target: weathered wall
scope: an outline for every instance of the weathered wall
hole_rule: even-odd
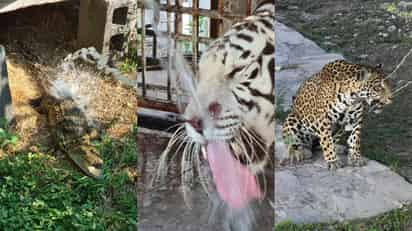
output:
[[[3,0],[1,1],[0,2],[0,14],[3,13],[12,11],[32,6],[46,4],[51,3],[55,3],[67,1],[69,0]]]

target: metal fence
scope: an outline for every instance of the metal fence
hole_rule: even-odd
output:
[[[199,0],[191,0],[191,5],[189,1],[175,0],[161,0],[159,6],[161,12],[166,14],[166,31],[176,42],[173,44],[178,44],[178,42],[185,42],[191,44],[191,52],[185,56],[191,64],[194,71],[195,71],[201,52],[199,48],[199,44],[204,44],[205,46],[216,38],[223,34],[227,27],[239,20],[250,14],[251,8],[251,0],[236,1],[230,0],[208,0],[209,9],[199,8]],[[150,26],[146,24],[145,19],[146,11],[143,6],[143,0],[138,5],[140,16],[140,26],[137,31],[140,36],[140,42],[139,47],[140,51],[138,67],[139,76],[138,79],[138,100],[140,108],[146,108],[169,112],[178,112],[174,98],[174,91],[172,87],[170,70],[164,70],[160,65],[160,60],[163,57],[158,57],[158,39]],[[199,35],[199,19],[203,17],[208,19],[208,32],[207,36]],[[190,15],[192,20],[190,33],[183,33],[182,19],[182,15]],[[244,8],[240,14],[224,7],[226,3],[239,4]],[[146,44],[148,37],[150,37],[152,49],[146,50]],[[157,79],[154,81],[150,80]]]

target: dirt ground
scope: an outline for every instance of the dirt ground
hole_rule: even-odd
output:
[[[59,64],[66,55],[76,50],[76,44],[78,12],[78,0],[65,3],[32,7],[0,15],[0,43],[6,47],[9,82],[12,98],[13,108],[16,118],[15,130],[19,136],[18,149],[48,148],[50,144],[50,135],[46,123],[45,115],[36,111],[30,101],[37,99],[45,94],[45,88],[50,80],[56,79],[60,71]],[[129,132],[132,125],[137,122],[136,112],[137,104],[135,91],[121,86],[117,83],[111,80],[104,79],[90,68],[83,71],[90,74],[90,78],[76,78],[71,79],[87,93],[91,100],[87,106],[93,113],[93,120],[102,125],[109,125],[107,131],[111,137],[117,138]],[[62,76],[67,79],[70,77]]]
[[[384,71],[389,74],[401,60],[404,55],[412,48],[412,4],[408,5],[407,1],[370,0],[363,1],[351,0],[338,1],[334,0],[278,0],[276,4],[277,10],[277,20],[295,29],[314,41],[326,50],[340,52],[350,61],[372,65],[383,64]],[[382,162],[390,166],[412,183],[412,122],[412,84],[395,96],[392,103],[379,115],[368,115],[363,134],[363,152],[368,153],[368,157]],[[411,81],[412,57],[409,57],[393,77],[392,84],[395,88],[400,80]]]

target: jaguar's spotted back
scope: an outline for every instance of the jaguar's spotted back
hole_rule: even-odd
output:
[[[338,168],[344,166],[335,153],[334,141],[332,136],[333,132],[340,128],[350,133],[347,142],[349,149],[348,162],[354,165],[362,165],[366,163],[361,156],[360,151],[360,137],[363,118],[365,111],[368,107],[375,109],[375,112],[379,112],[381,108],[391,102],[391,90],[383,72],[380,66],[374,67],[363,65],[353,64],[343,60],[339,60],[326,64],[322,70],[305,81],[302,84],[294,98],[292,109],[285,121],[283,125],[283,137],[289,146],[289,155],[291,159],[301,160],[303,157],[304,149],[311,149],[314,140],[318,139],[322,148],[324,157],[330,168]]]

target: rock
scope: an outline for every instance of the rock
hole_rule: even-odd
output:
[[[1,44],[0,46],[0,91],[1,95],[0,100],[0,117],[6,119],[7,123],[11,122],[13,118],[12,105],[12,101],[10,89],[9,84],[7,66],[6,57],[6,53],[5,49]]]
[[[375,23],[379,24],[383,22],[383,19],[379,18],[375,18],[374,21]]]
[[[291,5],[286,8],[289,10],[298,10],[299,8],[300,7],[293,5]]]
[[[392,32],[393,32],[398,28],[394,25],[392,25],[386,30],[391,33]]]
[[[275,214],[275,224],[285,221],[291,221],[295,223],[318,223],[340,221],[361,218],[366,218],[401,207],[406,204],[412,202],[412,186],[400,176],[393,172],[387,167],[373,160],[368,160],[367,165],[362,167],[353,167],[347,166],[334,172],[327,169],[326,163],[318,152],[312,162],[302,164],[285,166],[275,168],[275,200],[274,204]],[[276,145],[275,154],[278,158],[285,155],[284,153],[286,149],[279,132],[276,132]],[[338,147],[338,149],[343,149],[343,147]]]
[[[378,35],[384,38],[388,37],[390,35],[388,33],[380,32],[379,31]]]
[[[275,223],[288,220],[298,223],[309,223],[330,222],[369,217],[398,208],[407,203],[412,201],[412,185],[407,182],[401,177],[392,171],[387,167],[382,165],[375,161],[369,160],[366,166],[362,167],[345,167],[334,172],[327,169],[320,160],[314,163],[303,164],[296,167],[284,167],[275,171]]]
[[[335,43],[328,41],[326,41],[322,43],[326,46],[335,46],[336,44]]]
[[[106,67],[109,60],[109,57],[106,55],[102,55],[98,61],[97,64],[97,69],[100,70],[101,70]]]
[[[276,45],[275,66],[280,67],[285,67],[292,66],[295,68],[277,68],[276,70],[277,82],[275,92],[285,92],[284,98],[285,102],[284,105],[286,110],[292,103],[292,98],[299,86],[300,82],[317,72],[328,62],[338,59],[343,59],[343,56],[339,54],[335,54],[327,53],[312,41],[307,39],[299,33],[279,22],[275,22],[275,35],[276,33],[275,41]],[[333,37],[337,37],[334,34]]]
[[[319,20],[321,17],[321,15],[317,15],[308,13],[307,12],[303,12],[301,15],[302,18],[306,21],[310,21]]]

